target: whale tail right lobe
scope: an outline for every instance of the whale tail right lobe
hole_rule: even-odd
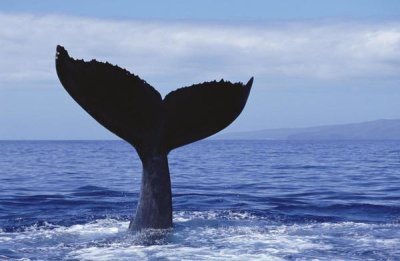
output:
[[[219,81],[206,82],[179,89],[168,94],[163,101],[163,108],[165,111],[164,117],[165,121],[164,123],[163,144],[168,151],[181,146],[203,139],[216,133],[228,126],[239,116],[245,105],[254,79],[252,77],[247,84],[237,83],[231,83],[223,80]]]
[[[229,125],[242,111],[246,103],[253,81],[252,77],[247,84],[222,81],[207,82],[178,89],[170,93],[163,99],[159,93],[145,81],[123,69],[108,63],[98,62],[94,60],[87,62],[71,58],[63,47],[57,46],[56,68],[59,79],[66,90],[79,105],[97,121],[106,128],[131,144],[136,150],[143,164],[142,185],[136,215],[130,225],[130,229],[157,228],[168,228],[172,226],[172,203],[171,186],[167,155],[173,149],[207,137],[216,133]]]

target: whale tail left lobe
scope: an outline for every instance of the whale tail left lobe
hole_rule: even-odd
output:
[[[172,210],[167,154],[173,149],[210,136],[225,128],[238,117],[245,105],[253,82],[253,78],[246,84],[223,81],[206,82],[179,89],[170,93],[163,99],[157,90],[137,76],[117,66],[92,60],[88,62],[71,58],[63,47],[57,45],[56,62],[56,68],[59,79],[66,90],[79,105],[97,121],[106,128],[131,144],[136,150],[143,163],[143,172],[141,196],[138,208],[136,227],[167,227],[172,225]],[[170,216],[169,220],[158,222],[159,215]],[[148,221],[148,213],[158,213],[153,220]],[[159,180],[160,175],[165,178]],[[165,212],[163,209],[170,209]],[[165,201],[166,196],[169,200]]]

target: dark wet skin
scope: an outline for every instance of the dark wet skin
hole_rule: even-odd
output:
[[[104,63],[93,60],[88,62],[71,58],[62,46],[57,46],[56,61],[56,70],[61,83],[74,100],[99,123],[135,148],[142,162],[143,168],[141,190],[136,214],[128,227],[133,230],[139,230],[148,228],[161,229],[172,227],[172,204],[171,183],[168,162],[168,153],[175,148],[200,140],[215,134],[229,125],[239,116],[245,105],[253,82],[252,77],[247,84],[218,81],[206,82],[178,89],[170,93],[163,99],[157,90],[140,78],[124,69],[109,63]]]

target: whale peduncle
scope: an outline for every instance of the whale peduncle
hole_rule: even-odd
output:
[[[149,156],[142,160],[143,168],[140,194],[135,217],[130,222],[129,229],[138,230],[149,228],[162,229],[172,227],[172,199],[170,175],[169,171],[167,154],[165,153]]]

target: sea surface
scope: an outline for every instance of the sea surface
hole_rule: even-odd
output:
[[[174,227],[170,230],[135,233],[128,231],[129,221],[136,208],[141,176],[141,164],[134,149],[123,141],[0,141],[0,260],[400,260],[400,141],[235,141],[207,140],[176,149],[169,156],[173,190]]]

